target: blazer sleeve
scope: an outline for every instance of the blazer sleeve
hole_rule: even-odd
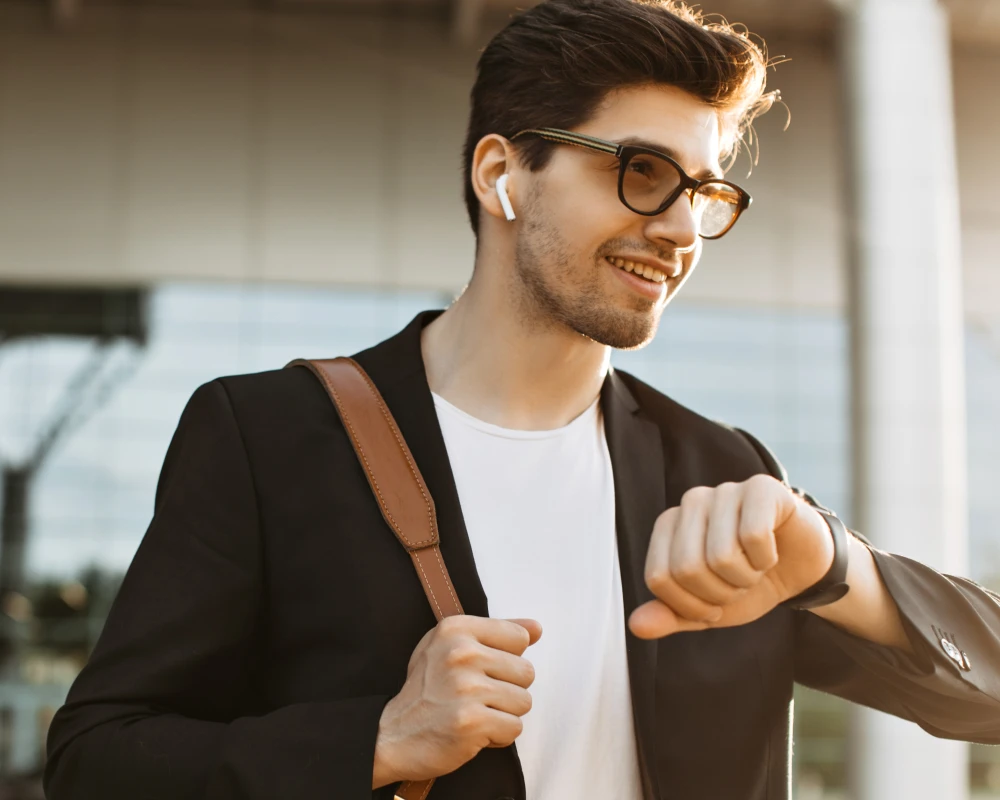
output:
[[[850,634],[808,611],[798,611],[795,673],[797,682],[912,721],[937,737],[1000,745],[1000,597],[967,579],[941,574],[919,562],[870,547],[882,578],[897,607],[914,652],[910,654],[894,648],[878,645]]]
[[[872,552],[881,577],[898,610],[914,653],[873,643],[852,635],[809,611],[796,611],[795,679],[802,684],[914,722],[934,736],[1000,745],[1000,597],[967,579],[942,574],[913,560],[879,550],[859,534],[852,532]],[[735,429],[753,446],[768,473],[788,484],[786,469],[763,443],[744,430]]]
[[[254,716],[254,676],[266,663],[260,656],[263,568],[263,548],[250,465],[226,389],[219,380],[198,388],[183,412],[160,474],[153,519],[127,573],[90,660],[78,677],[50,726],[44,785],[48,800],[271,800],[314,800],[319,797],[369,798],[377,728],[387,695],[295,704]]]

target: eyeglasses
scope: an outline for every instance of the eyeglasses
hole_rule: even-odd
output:
[[[744,189],[728,181],[713,178],[701,180],[688,176],[677,162],[665,154],[646,147],[619,144],[591,136],[553,128],[525,129],[511,137],[511,142],[523,136],[532,135],[557,143],[577,146],[613,155],[619,159],[618,193],[620,201],[633,212],[646,216],[655,216],[666,210],[684,193],[688,193],[699,236],[705,239],[718,239],[730,230],[744,210],[750,206],[752,198]]]

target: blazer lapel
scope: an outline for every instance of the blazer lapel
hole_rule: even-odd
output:
[[[446,448],[425,373],[420,344],[420,333],[441,311],[420,313],[401,333],[354,357],[373,379],[396,420],[428,486],[436,506],[442,553],[466,614],[489,616],[487,600],[476,566]],[[611,369],[602,389],[601,404],[614,476],[617,540],[626,620],[637,606],[653,597],[644,582],[644,567],[649,538],[656,518],[665,508],[664,456],[659,427],[641,414],[638,404],[620,377]],[[657,642],[640,640],[626,629],[626,645],[638,750],[646,800],[660,797],[655,774],[649,767],[654,755],[655,720],[655,681]]]
[[[649,540],[656,518],[666,509],[664,457],[659,426],[643,416],[635,399],[620,377],[611,369],[603,386],[601,399],[606,435],[614,474],[617,538],[626,619],[637,606],[653,598],[644,581],[644,569]],[[645,798],[660,797],[655,772],[648,767],[654,760],[655,724],[655,681],[658,641],[638,639],[626,627],[626,642],[633,708]]]
[[[424,369],[420,341],[421,330],[442,312],[438,311],[422,312],[402,331],[384,342],[354,356],[376,384],[397,423],[433,498],[437,515],[442,555],[466,615],[489,617],[487,599],[478,574],[445,444]]]

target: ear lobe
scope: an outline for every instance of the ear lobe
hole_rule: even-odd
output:
[[[507,183],[509,178],[509,174],[505,173],[496,182],[495,188],[506,218],[509,221],[514,221],[516,217],[506,189]]]

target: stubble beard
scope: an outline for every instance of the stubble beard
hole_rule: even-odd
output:
[[[602,256],[595,256],[588,269],[583,269],[560,232],[546,217],[536,191],[522,205],[523,230],[517,241],[514,260],[515,306],[524,324],[535,329],[569,329],[600,344],[623,350],[636,349],[646,345],[656,333],[662,309],[656,309],[654,303],[637,296],[631,297],[631,308],[614,306],[602,289],[601,272],[606,263]]]

